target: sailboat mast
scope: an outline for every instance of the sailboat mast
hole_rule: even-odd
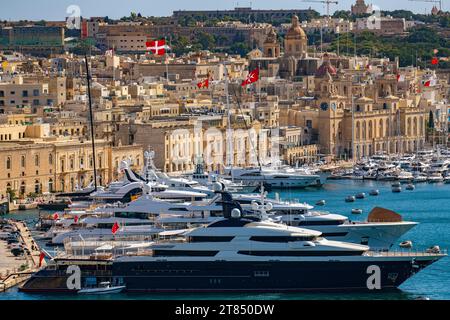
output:
[[[93,167],[94,173],[93,171],[94,179],[94,190],[97,191],[97,179],[96,160],[95,141],[95,137],[93,119],[92,103],[91,92],[91,86],[90,82],[91,78],[89,70],[89,65],[87,55],[85,55],[86,76],[87,80],[88,94],[89,109],[90,121],[91,136],[93,159]]]
[[[232,179],[233,181],[234,179],[233,170],[232,170],[234,159],[233,141],[232,138],[231,117],[231,112],[229,96],[229,87],[228,72],[227,68],[225,64],[223,64],[224,68],[225,82],[225,92],[227,108],[227,136],[228,140],[227,147],[228,148],[227,155],[227,163],[230,167],[230,172]]]

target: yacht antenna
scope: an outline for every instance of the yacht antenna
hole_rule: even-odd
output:
[[[92,103],[91,92],[91,87],[90,82],[91,78],[89,70],[89,65],[88,61],[87,54],[85,54],[85,59],[86,75],[88,91],[89,108],[90,122],[91,135],[93,158],[93,164],[94,186],[94,191],[97,191],[97,179],[96,160],[95,141],[95,137],[93,119]]]

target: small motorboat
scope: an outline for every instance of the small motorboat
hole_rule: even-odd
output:
[[[317,207],[318,206],[322,206],[326,204],[326,201],[324,200],[320,200],[316,202]]]
[[[378,196],[380,193],[378,189],[373,189],[375,190],[371,190],[369,193],[370,196]]]
[[[392,183],[391,187],[401,187],[401,183],[399,182],[396,182]]]
[[[404,188],[407,190],[414,190],[415,188],[414,184],[409,184]]]
[[[398,245],[402,248],[412,248],[413,244],[412,246],[412,241],[408,240],[402,242]]]
[[[367,195],[363,192],[361,193],[356,194],[355,198],[358,199],[364,199],[366,196]]]
[[[363,212],[363,210],[361,209],[352,209],[351,212],[353,214],[362,214]]]
[[[80,294],[112,294],[119,293],[124,290],[127,286],[111,286],[110,282],[101,282],[98,287],[89,288],[85,288],[78,291],[77,293]]]
[[[402,190],[401,186],[393,186],[392,188],[392,192],[396,193],[400,193]]]
[[[355,196],[349,196],[345,198],[345,202],[354,202],[356,200]]]

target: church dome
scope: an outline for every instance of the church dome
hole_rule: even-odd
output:
[[[306,39],[306,34],[302,28],[300,27],[299,20],[298,16],[294,15],[292,18],[292,25],[290,29],[288,31],[286,35],[286,39]]]
[[[328,74],[332,76],[336,76],[337,72],[336,68],[330,62],[328,54],[324,54],[324,60],[322,64],[317,70],[315,74],[316,77],[321,77],[328,76]]]

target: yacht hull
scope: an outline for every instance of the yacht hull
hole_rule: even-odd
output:
[[[81,287],[88,278],[93,279],[99,283],[103,281],[110,281],[115,284],[126,286],[125,292],[285,292],[330,291],[348,291],[355,290],[372,291],[387,290],[396,288],[418,271],[437,260],[436,256],[420,257],[385,258],[371,257],[348,259],[346,261],[332,260],[329,256],[320,261],[283,261],[263,259],[259,261],[200,261],[188,261],[184,260],[174,261],[132,261],[114,262],[111,268],[110,276],[106,276],[103,272],[97,276],[95,272],[82,270]],[[26,292],[57,292],[76,293],[76,290],[69,290],[66,284],[68,276],[62,272],[47,270],[41,270],[30,278],[19,290]],[[368,285],[376,283],[372,279],[374,266],[379,269],[380,286],[370,290]]]

